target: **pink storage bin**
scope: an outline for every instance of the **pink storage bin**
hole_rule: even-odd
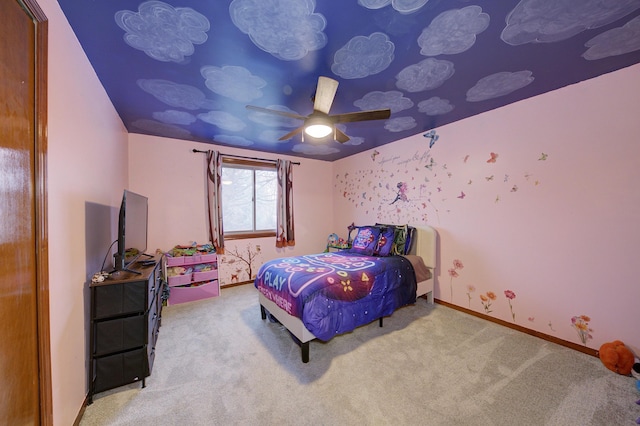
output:
[[[192,274],[190,273],[188,274],[173,276],[168,277],[168,284],[171,286],[176,286],[188,284],[192,282]]]
[[[168,302],[169,305],[184,303],[197,300],[219,296],[220,290],[218,280],[214,280],[197,286],[188,286],[172,287],[170,290],[170,294]]]
[[[216,253],[213,253],[209,254],[200,255],[201,263],[206,263],[215,262],[217,259],[217,255]]]
[[[193,280],[194,282],[205,281],[209,281],[218,278],[218,271],[219,270],[215,269],[214,270],[195,272],[193,274]]]
[[[174,257],[166,256],[166,265],[169,266],[179,266],[184,265],[185,261],[185,257],[183,256]]]

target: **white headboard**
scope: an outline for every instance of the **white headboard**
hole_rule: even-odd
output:
[[[415,226],[416,229],[410,253],[422,257],[425,265],[431,268],[436,268],[436,255],[437,231],[432,227],[428,225]]]

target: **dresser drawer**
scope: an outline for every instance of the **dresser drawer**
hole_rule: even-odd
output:
[[[98,322],[94,322],[94,343],[93,354],[96,356],[112,353],[143,346],[146,342],[147,326],[146,315],[138,315],[136,316],[116,319]]]
[[[137,281],[125,283],[97,286],[93,288],[94,293],[93,304],[94,319],[98,319],[121,315],[146,312],[147,305],[148,281]]]
[[[99,392],[143,379],[147,376],[147,348],[142,348],[122,353],[94,359],[94,369],[95,375],[94,392]]]

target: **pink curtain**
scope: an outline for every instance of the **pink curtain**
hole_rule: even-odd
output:
[[[215,248],[218,254],[224,254],[224,241],[221,196],[221,174],[222,160],[219,152],[209,150],[207,153],[207,193],[208,209],[209,231],[209,237],[212,244]]]
[[[293,209],[293,165],[291,161],[278,159],[276,165],[278,187],[277,196],[277,220],[276,247],[280,247],[295,246]]]

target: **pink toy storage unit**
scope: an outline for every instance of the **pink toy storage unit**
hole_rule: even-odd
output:
[[[219,296],[220,292],[220,288],[218,276],[217,254],[197,254],[192,256],[166,257],[165,269],[165,274],[170,289],[168,305],[183,303],[213,297]]]

